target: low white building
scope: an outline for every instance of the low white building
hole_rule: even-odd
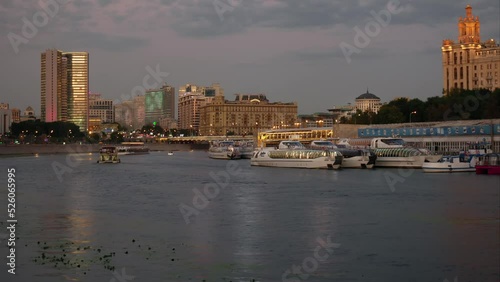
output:
[[[370,93],[367,89],[367,93],[362,94],[355,99],[355,103],[356,103],[355,107],[357,110],[361,110],[362,112],[369,111],[376,113],[380,110],[381,105],[381,99],[372,93]]]

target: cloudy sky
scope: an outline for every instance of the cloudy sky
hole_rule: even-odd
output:
[[[217,82],[224,88],[226,99],[234,99],[233,93],[265,93],[271,101],[299,102],[299,113],[320,112],[337,105],[353,102],[355,97],[369,90],[386,101],[402,96],[424,98],[441,95],[442,83],[440,46],[444,38],[457,39],[457,17],[465,15],[465,5],[472,4],[474,14],[480,17],[482,39],[500,39],[500,0],[402,0],[398,1],[376,0],[152,0],[145,1],[127,0],[58,0],[51,5],[53,13],[44,20],[41,6],[50,0],[1,0],[0,5],[1,57],[0,80],[1,89],[0,101],[22,109],[30,105],[40,114],[40,53],[50,47],[66,51],[88,51],[90,55],[90,91],[101,93],[106,98],[119,100],[130,95],[134,87],[143,85],[143,78],[148,74],[147,67],[169,73],[166,82],[176,87],[187,83],[206,85]],[[383,19],[390,17],[388,24],[374,25],[374,14],[381,14]],[[367,29],[369,33],[366,41],[356,40],[356,31]],[[23,27],[35,21],[39,26],[34,33]],[[349,51],[351,54],[347,60],[344,53]]]

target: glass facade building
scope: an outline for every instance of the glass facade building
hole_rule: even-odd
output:
[[[72,122],[79,126],[81,131],[86,131],[88,128],[88,109],[89,103],[88,99],[89,89],[89,56],[88,52],[65,52],[55,49],[51,49],[41,53],[41,120],[45,122],[64,121]]]
[[[89,93],[89,54],[86,52],[69,52],[63,54],[67,59],[68,85],[68,121],[73,123],[80,127],[80,131],[86,131],[88,128],[88,115],[89,101],[88,97]]]
[[[146,91],[145,98],[145,123],[148,124],[159,123],[161,119],[167,118],[174,119],[175,107],[175,88],[167,85],[165,85],[160,89],[154,90],[150,90]]]

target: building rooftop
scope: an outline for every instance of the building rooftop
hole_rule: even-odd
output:
[[[267,98],[264,94],[241,94],[237,93],[239,94],[235,94],[235,101],[250,101],[255,100],[269,102]]]
[[[356,100],[361,99],[379,99],[379,100],[381,99],[372,93],[369,93],[368,89],[367,92],[363,94],[362,94],[356,98]]]

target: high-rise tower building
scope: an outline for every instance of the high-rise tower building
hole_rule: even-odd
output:
[[[442,51],[443,83],[443,91],[446,95],[452,89],[472,89],[485,88],[491,90],[496,88],[500,88],[500,47],[493,38],[481,43],[480,28],[480,22],[478,16],[474,17],[472,13],[472,7],[467,4],[465,18],[460,17],[458,21],[458,44],[449,39],[443,40]]]
[[[175,107],[175,88],[171,86],[165,85],[161,88],[152,90],[147,90],[145,96],[145,124],[158,123],[161,119],[168,118],[174,121]]]
[[[80,131],[84,131],[88,130],[88,114],[89,102],[88,98],[89,90],[89,54],[86,52],[68,52],[62,54],[67,58],[68,82],[68,121],[73,123],[80,127]]]
[[[41,53],[41,120],[46,122],[63,121],[67,121],[72,122],[79,126],[81,131],[86,131],[88,127],[88,113],[89,73],[89,54],[86,52],[65,52],[55,49],[51,49]]]
[[[63,56],[63,52],[58,50],[53,49],[51,50],[47,50],[41,54],[41,121],[46,122],[63,121],[67,121],[67,58]]]

